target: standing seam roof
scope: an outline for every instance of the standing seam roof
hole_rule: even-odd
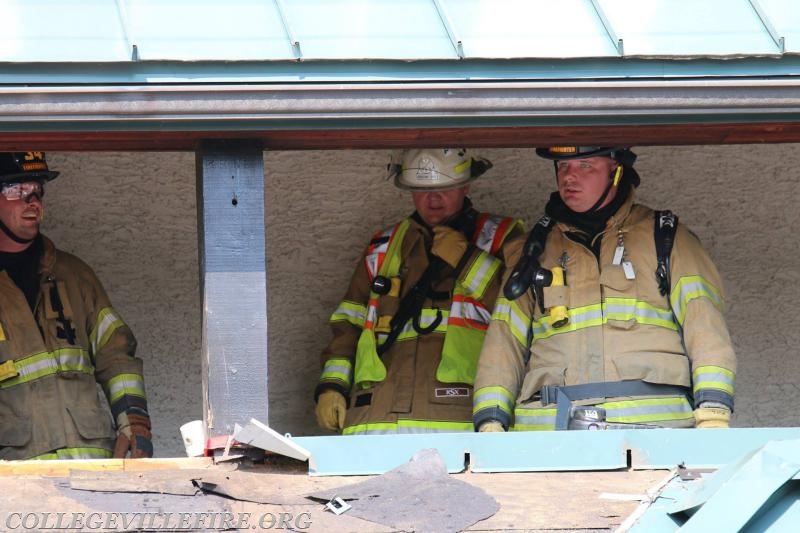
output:
[[[691,59],[696,58],[777,57],[800,53],[800,8],[795,0],[558,0],[314,0],[29,0],[3,0],[0,9],[5,31],[0,35],[0,61],[16,63],[175,61],[241,61],[402,60],[621,58]]]

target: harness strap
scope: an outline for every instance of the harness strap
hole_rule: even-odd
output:
[[[657,258],[657,263],[656,276],[658,283],[660,294],[669,300],[669,294],[671,289],[670,270],[670,256],[674,241],[675,236],[677,229],[678,217],[668,210],[656,211],[654,214],[654,236]]]
[[[566,430],[568,425],[571,402],[593,398],[603,398],[627,396],[676,395],[689,396],[688,388],[680,386],[650,383],[639,380],[625,380],[610,382],[598,382],[566,386],[559,386],[545,385],[540,391],[542,405],[556,403],[557,409],[555,430]]]

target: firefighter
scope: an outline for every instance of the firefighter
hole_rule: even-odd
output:
[[[398,223],[375,234],[360,259],[344,297],[329,321],[334,335],[322,354],[323,370],[315,392],[317,422],[321,427],[349,434],[404,433],[472,431],[471,412],[472,388],[478,355],[499,287],[502,262],[499,251],[507,238],[524,235],[520,220],[478,212],[468,197],[470,183],[491,167],[489,160],[471,157],[466,149],[443,149],[405,150],[398,164],[389,165],[396,186],[410,191],[416,211]]]
[[[135,357],[136,342],[131,331],[115,311],[94,272],[78,258],[60,250],[39,231],[44,212],[43,199],[47,183],[60,174],[49,169],[43,152],[0,153],[0,325],[0,459],[83,459],[115,457],[151,457],[153,452],[141,360]],[[101,385],[110,406],[111,414],[98,397],[97,382]]]
[[[698,239],[669,212],[656,212],[634,202],[634,191],[641,179],[633,167],[636,155],[628,148],[562,146],[536,149],[537,155],[554,161],[558,190],[551,195],[543,217],[528,237],[509,243],[504,252],[508,260],[502,293],[497,302],[482,351],[476,376],[473,417],[476,429],[484,431],[649,427],[705,428],[728,427],[733,406],[736,359],[723,315],[723,297],[720,275]]]

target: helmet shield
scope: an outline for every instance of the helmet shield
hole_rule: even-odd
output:
[[[390,163],[390,177],[394,178],[394,182],[397,187],[414,191],[440,191],[460,187],[476,179],[493,165],[486,159],[473,159],[468,153],[467,149],[441,148],[443,149],[417,149],[405,150],[401,155],[401,164]]]
[[[47,165],[44,152],[0,152],[0,183],[35,181],[45,182],[56,178],[60,173],[55,171],[50,171]]]

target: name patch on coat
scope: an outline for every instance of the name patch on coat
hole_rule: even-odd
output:
[[[465,387],[451,387],[447,388],[435,388],[435,397],[439,398],[444,397],[470,397],[470,389]]]

